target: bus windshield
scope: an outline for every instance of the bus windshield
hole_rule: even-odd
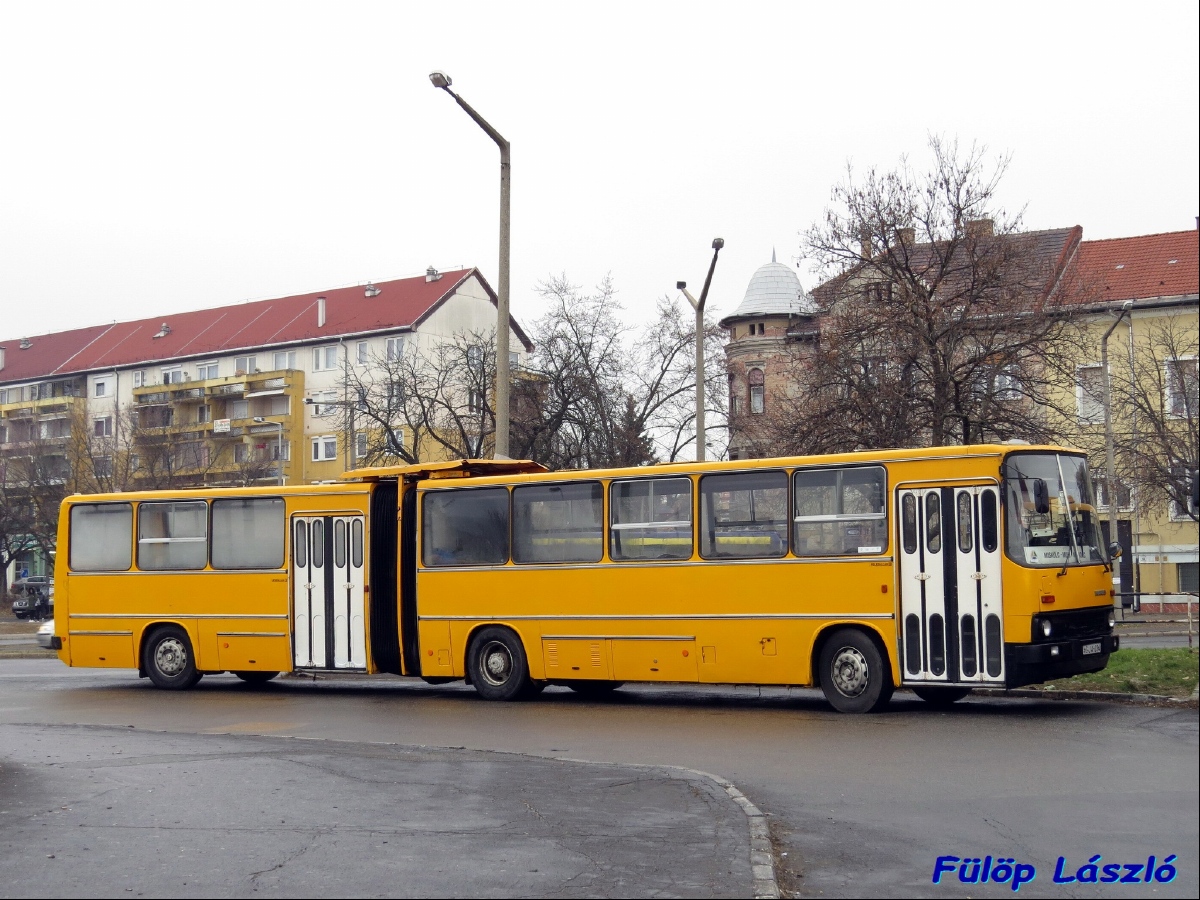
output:
[[[1032,567],[1052,567],[1092,565],[1106,561],[1101,545],[1092,486],[1085,457],[1048,453],[1017,453],[1009,456],[1004,465],[1006,492],[1006,552],[1017,563]],[[1042,501],[1043,511],[1038,510],[1039,494]]]

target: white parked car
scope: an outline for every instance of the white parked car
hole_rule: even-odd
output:
[[[42,648],[51,649],[51,642],[54,634],[55,624],[54,619],[48,619],[38,628],[37,635],[37,642]]]

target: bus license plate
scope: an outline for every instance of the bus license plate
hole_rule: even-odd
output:
[[[1082,655],[1089,655],[1098,654],[1101,652],[1102,642],[1095,642],[1084,644],[1081,649]]]

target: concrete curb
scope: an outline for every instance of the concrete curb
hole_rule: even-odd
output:
[[[1169,705],[1187,706],[1196,704],[1197,695],[1195,690],[1190,698],[1180,698],[1161,695],[1124,693],[1093,691],[1015,689],[1009,690],[978,688],[973,691],[974,696],[1007,697],[1031,699],[1103,701],[1135,704]]]
[[[741,807],[748,819],[751,845],[750,858],[754,881],[754,900],[777,900],[780,896],[768,826],[765,815],[735,786],[727,780],[703,771],[691,769],[682,770],[714,781]]]

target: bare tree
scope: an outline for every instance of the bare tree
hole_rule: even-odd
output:
[[[492,451],[495,428],[494,397],[492,386],[495,369],[495,347],[494,332],[463,332],[428,349],[412,343],[390,355],[378,353],[364,369],[344,363],[345,398],[317,412],[331,416],[343,432],[354,436],[356,457],[365,465],[395,464],[397,460],[414,464],[435,454],[447,458],[481,458]]]
[[[1200,387],[1197,368],[1200,345],[1194,316],[1174,316],[1153,322],[1135,341],[1130,378],[1113,378],[1114,409],[1125,410],[1116,437],[1123,478],[1138,485],[1142,509],[1159,509],[1197,522],[1197,508],[1192,502],[1192,487],[1200,461]]]
[[[9,457],[0,457],[0,596],[7,595],[7,572],[10,565],[28,551],[38,546],[33,536],[34,521],[30,496],[25,483],[25,472],[20,462]]]
[[[932,445],[1012,438],[1049,439],[1053,421],[1045,412],[1055,402],[1058,373],[1079,343],[1077,286],[1069,264],[1079,239],[1078,229],[1022,233],[1020,213],[1010,214],[998,205],[997,190],[1009,160],[1003,157],[989,166],[980,147],[961,153],[956,143],[931,138],[932,167],[920,173],[905,160],[892,172],[869,170],[861,180],[852,170],[833,191],[833,204],[805,236],[806,252],[830,278],[813,292],[818,305],[817,326],[807,343],[797,341],[789,378],[794,388],[763,431],[774,450],[815,452],[866,447]]]
[[[563,275],[548,280],[539,287],[550,308],[531,331],[536,350],[524,380],[514,387],[514,450],[556,468],[631,466],[679,459],[695,441],[695,411],[694,326],[677,305],[664,298],[658,302],[656,319],[641,330],[622,323],[622,310],[611,278],[605,278],[593,292],[585,292]],[[723,367],[719,364],[721,331],[712,325],[707,335],[713,433],[720,434],[724,412]]]

